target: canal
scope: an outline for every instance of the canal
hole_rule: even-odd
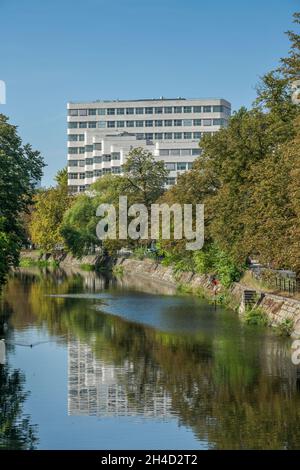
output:
[[[6,362],[0,366],[0,447],[8,449],[284,449],[300,448],[300,401],[299,372],[291,361],[291,340],[264,328],[244,325],[235,312],[214,306],[199,298],[179,295],[170,287],[128,277],[115,280],[90,272],[41,271],[32,268],[12,274],[1,295],[0,336],[6,340]]]

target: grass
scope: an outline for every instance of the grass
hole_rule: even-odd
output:
[[[294,321],[291,319],[284,319],[280,324],[275,327],[274,327],[277,333],[281,336],[291,336],[292,333],[294,329]]]
[[[268,326],[268,318],[266,314],[261,308],[257,307],[254,307],[251,309],[246,310],[244,318],[245,322],[250,325],[264,326]]]
[[[31,267],[38,267],[42,268],[47,267],[58,267],[59,265],[60,264],[56,261],[52,260],[51,261],[45,260],[35,260],[31,258],[21,258],[20,262],[19,263],[19,267],[24,267],[22,268]]]
[[[115,276],[117,276],[122,277],[124,274],[124,267],[119,265],[115,266],[114,266],[112,271]]]
[[[80,263],[80,268],[81,270],[90,272],[91,271],[95,271],[95,266],[91,264],[85,263],[81,264]]]

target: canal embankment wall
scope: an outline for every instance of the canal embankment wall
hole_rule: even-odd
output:
[[[282,325],[285,321],[291,321],[293,325],[292,337],[300,337],[300,301],[291,298],[257,290],[256,291],[236,281],[226,293],[229,299],[229,304],[237,309],[242,316],[245,312],[248,298],[256,299],[251,306],[256,305],[266,314],[269,324],[274,327]],[[136,260],[129,258],[119,258],[116,264],[121,267],[123,272],[145,278],[145,281],[149,279],[168,284],[171,286],[182,287],[188,291],[197,293],[199,290],[208,297],[214,298],[215,291],[211,282],[211,276],[204,274],[200,275],[191,272],[175,273],[171,267],[164,266],[149,259],[143,260]]]

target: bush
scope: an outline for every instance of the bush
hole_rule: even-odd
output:
[[[276,327],[277,332],[282,336],[289,336],[292,334],[294,327],[294,321],[291,319],[285,319],[277,326]]]
[[[246,309],[245,317],[244,317],[247,324],[252,325],[267,326],[268,324],[268,320],[267,316],[264,311],[260,308],[258,307],[254,307],[254,308],[247,310]]]

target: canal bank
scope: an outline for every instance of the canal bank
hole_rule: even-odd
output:
[[[211,281],[211,276],[207,274],[198,274],[191,272],[181,272],[175,273],[172,266],[165,266],[148,258],[141,260],[125,257],[119,257],[114,261],[110,258],[98,254],[85,256],[80,259],[76,258],[69,254],[62,253],[54,256],[50,254],[43,259],[50,265],[55,263],[64,269],[105,270],[112,270],[119,278],[124,274],[151,282],[152,286],[158,283],[185,293],[199,296],[225,305],[239,312],[239,316],[243,317],[249,309],[258,309],[265,315],[268,326],[285,329],[288,325],[289,334],[293,337],[300,338],[300,300],[253,288],[240,282],[233,283],[231,287],[227,289],[219,285],[217,292]],[[32,260],[35,264],[40,258],[36,251],[27,251],[22,253],[21,260]]]

